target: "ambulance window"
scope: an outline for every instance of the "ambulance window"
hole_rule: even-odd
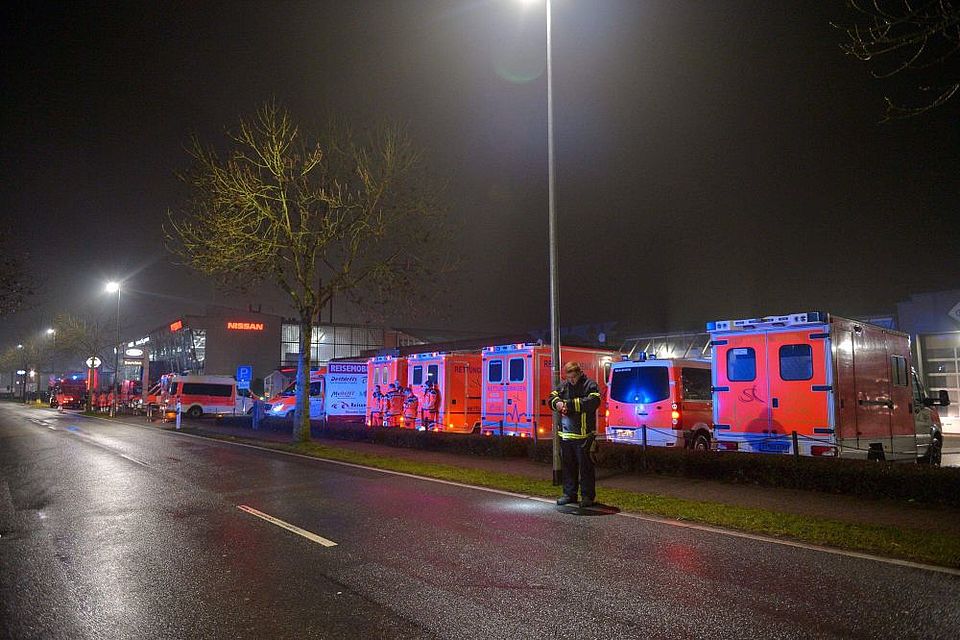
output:
[[[438,365],[434,364],[432,365],[428,365],[427,371],[427,375],[428,379],[437,382],[438,378]]]
[[[309,392],[310,396],[315,397],[320,396],[322,391],[322,383],[319,381],[311,382]]]
[[[909,386],[906,364],[906,357],[895,355],[891,357],[891,371],[892,381],[895,386]]]
[[[524,358],[511,358],[509,361],[509,382],[522,382],[524,379]]]
[[[381,374],[381,382],[384,386],[388,384],[388,371],[386,366],[384,366],[380,368]]]
[[[709,369],[693,368],[682,368],[681,373],[683,389],[683,400],[711,400],[711,373]]]
[[[491,360],[488,365],[488,382],[501,382],[503,379],[503,361],[498,359],[499,360]]]
[[[422,384],[423,380],[423,369],[422,365],[418,365],[413,368],[411,384],[416,385]]]
[[[781,379],[786,381],[809,380],[813,377],[812,347],[808,344],[793,344],[791,345],[782,345],[779,349],[779,355],[780,375]]]
[[[756,357],[755,350],[751,347],[734,348],[727,351],[727,378],[731,381],[753,381],[756,377]]]

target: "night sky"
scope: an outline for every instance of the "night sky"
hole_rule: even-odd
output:
[[[290,313],[272,290],[241,298],[226,296],[180,266],[164,251],[160,228],[167,208],[178,204],[183,192],[173,173],[188,166],[184,147],[191,134],[218,143],[225,128],[272,96],[280,100],[308,127],[333,111],[363,124],[382,116],[408,121],[438,177],[448,182],[447,201],[461,232],[454,249],[464,260],[448,297],[435,306],[449,313],[404,320],[403,324],[501,333],[547,326],[546,135],[542,5],[523,6],[514,0],[305,2],[7,3],[3,10],[2,231],[29,248],[44,285],[36,308],[0,321],[0,347],[16,342],[61,310],[111,313],[102,282],[118,275],[129,277],[124,324],[139,332],[212,302]],[[910,293],[960,287],[960,100],[918,119],[882,125],[884,86],[838,48],[844,36],[828,23],[846,17],[843,2],[554,0],[554,50],[563,325],[612,320],[639,331],[700,329],[706,320],[818,309],[849,315],[883,313]],[[338,307],[336,319],[362,321]]]

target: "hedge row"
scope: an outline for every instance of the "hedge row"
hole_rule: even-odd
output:
[[[698,452],[687,450],[652,447],[645,452],[638,446],[601,442],[597,457],[597,466],[604,469],[626,472],[712,480],[734,483],[913,501],[920,503],[960,507],[960,468],[938,468],[918,464],[827,459],[727,452]],[[322,425],[315,423],[311,431],[316,438],[362,442],[405,448],[487,457],[529,457],[548,464],[551,460],[551,442],[542,440],[536,445],[529,439],[427,432],[393,428],[367,428],[360,425]],[[261,424],[262,429],[291,433],[291,421],[284,419],[266,419]],[[230,418],[222,422],[250,427],[250,419]]]

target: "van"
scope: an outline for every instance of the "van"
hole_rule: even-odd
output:
[[[266,415],[276,417],[293,417],[296,408],[297,398],[297,384],[294,380],[281,393],[268,400],[264,408]],[[324,415],[325,378],[323,370],[311,370],[310,375],[309,401],[310,407],[310,419],[317,420],[322,419]]]
[[[179,400],[182,413],[191,418],[199,418],[205,415],[214,415],[218,416],[234,414],[237,400],[236,380],[229,376],[197,375],[174,375],[169,378],[168,386],[161,391],[160,405],[165,414],[175,412]]]
[[[814,311],[786,315],[708,323],[713,353],[714,438],[717,449],[827,457],[938,462],[942,430],[935,407],[950,404],[945,392],[929,399],[912,366],[909,335],[852,319]]]
[[[712,421],[711,366],[709,360],[689,359],[657,359],[640,352],[633,359],[614,362],[611,366],[610,379],[607,389],[607,422],[606,439],[614,442],[706,450],[710,449]]]

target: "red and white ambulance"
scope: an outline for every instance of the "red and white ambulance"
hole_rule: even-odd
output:
[[[713,355],[714,440],[718,449],[774,453],[794,453],[792,433],[796,431],[799,455],[895,460],[924,460],[938,463],[937,439],[942,432],[935,406],[950,404],[944,393],[936,399],[928,398],[911,366],[910,336],[889,329],[820,312],[807,313],[708,323]]]
[[[709,360],[691,359],[655,359],[640,351],[631,359],[612,363],[607,394],[607,418],[606,439],[617,442],[661,446],[709,450],[712,433],[711,365]]]
[[[525,437],[550,437],[553,417],[548,402],[553,385],[551,346],[534,343],[513,344],[487,347],[482,353],[482,389],[481,432],[487,435],[507,435]],[[607,375],[613,361],[620,358],[618,352],[578,347],[563,347],[561,353],[563,362],[577,360],[586,375],[597,382],[602,396],[606,396]],[[603,433],[605,424],[605,409],[602,405],[598,411],[597,434]]]
[[[384,355],[368,359],[367,395],[366,402],[367,426],[380,426],[384,424],[384,418],[381,405],[386,404],[373,396],[378,388],[383,396],[387,395],[390,383],[397,383],[401,386],[406,386],[407,380],[407,365],[405,357],[400,356]]]
[[[407,359],[407,377],[408,385],[419,400],[419,414],[416,425],[403,425],[414,428],[465,433],[480,432],[482,385],[481,381],[482,361],[480,352],[429,352],[410,355]],[[432,379],[439,391],[439,402],[434,415],[429,415],[426,393],[427,383]]]
[[[264,407],[265,415],[275,417],[293,417],[296,408],[297,396],[297,384],[295,379],[279,394],[269,399]],[[310,374],[309,405],[310,409],[310,419],[317,420],[324,418],[325,382],[325,376],[326,368],[311,369]]]
[[[162,390],[160,401],[161,408],[167,415],[175,413],[178,399],[180,403],[182,413],[191,418],[199,418],[205,415],[223,416],[235,414],[237,395],[236,382],[233,377],[208,375],[171,375],[167,387]]]

